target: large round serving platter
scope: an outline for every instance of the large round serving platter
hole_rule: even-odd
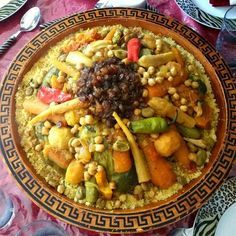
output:
[[[115,233],[133,233],[146,231],[165,226],[181,219],[199,208],[221,184],[230,171],[236,150],[235,133],[236,122],[234,118],[235,114],[235,84],[228,66],[212,46],[202,37],[193,30],[173,19],[153,12],[136,9],[117,8],[94,10],[83,13],[75,14],[52,25],[41,32],[24,47],[11,64],[2,83],[0,98],[1,107],[0,114],[0,143],[4,159],[11,173],[18,183],[32,200],[40,207],[56,217],[70,224],[96,231]],[[44,52],[49,48],[69,34],[75,32],[80,28],[84,28],[114,24],[122,24],[126,26],[140,26],[154,32],[169,36],[191,53],[203,64],[208,75],[211,79],[212,85],[220,111],[220,119],[217,134],[217,142],[214,148],[209,162],[204,169],[202,175],[197,179],[184,187],[182,191],[166,200],[140,208],[132,210],[100,210],[78,204],[59,194],[37,175],[28,161],[24,152],[20,145],[20,139],[15,120],[15,101],[14,97],[18,86],[24,75]]]

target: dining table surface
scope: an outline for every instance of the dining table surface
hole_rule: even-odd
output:
[[[31,201],[20,187],[16,183],[16,182],[9,172],[3,158],[0,158],[0,188],[12,197],[16,206],[14,219],[9,226],[1,230],[0,231],[0,236],[5,236],[14,235],[25,225],[36,220],[47,220],[52,221],[60,225],[65,230],[68,235],[86,235],[102,236],[109,235],[108,233],[101,233],[89,231],[66,223],[50,215],[42,209],[37,206]],[[78,12],[82,12],[88,10],[93,9],[97,1],[95,0],[28,0],[24,6],[12,16],[0,22],[0,45],[15,32],[19,30],[19,22],[24,13],[30,8],[36,6],[40,8],[42,18],[41,23],[49,22],[55,19],[69,15]],[[157,0],[155,6],[159,13],[173,17],[192,28],[212,44],[215,45],[219,30],[209,28],[200,24],[192,19],[178,7],[175,1],[171,0]],[[28,42],[37,34],[41,31],[39,27],[32,31],[33,32],[22,33],[17,41],[4,55],[0,56],[0,81],[4,79],[4,75],[16,55],[24,46]],[[145,235],[149,236],[154,235],[168,235],[170,231],[177,227],[192,227],[196,212],[193,213],[178,221],[168,226],[147,232],[138,234],[139,235]],[[229,175],[232,176],[236,176],[236,162],[234,162],[232,169]]]

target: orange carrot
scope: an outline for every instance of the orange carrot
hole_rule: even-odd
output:
[[[196,125],[201,128],[208,129],[206,128],[210,128],[211,119],[212,115],[212,110],[210,106],[205,103],[202,106],[202,110],[203,112],[201,116],[195,118],[196,122]]]
[[[181,144],[179,148],[174,154],[174,156],[176,160],[184,169],[189,170],[193,170],[195,166],[193,162],[189,159],[189,156],[190,152],[185,142],[181,136],[179,135],[181,139]]]
[[[114,171],[117,173],[121,173],[126,172],[130,170],[132,166],[132,163],[130,155],[130,151],[117,151],[113,150],[112,157],[113,155],[114,167]]]
[[[178,64],[179,63],[180,64],[183,69],[185,65],[185,63],[183,59],[182,56],[177,48],[173,47],[171,49]]]
[[[159,187],[162,189],[166,189],[172,186],[176,181],[176,175],[174,172],[170,163],[156,151],[154,144],[149,140],[145,140],[146,144],[145,146],[141,145],[143,151],[146,158],[151,177],[151,181],[154,185]]]
[[[105,37],[104,40],[112,40],[113,37],[116,31],[116,28],[112,28]]]

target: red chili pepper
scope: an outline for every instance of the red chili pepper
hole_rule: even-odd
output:
[[[140,48],[141,48],[141,44],[138,38],[133,38],[129,40],[127,44],[128,52],[128,60],[133,62],[137,62],[139,58]]]
[[[72,95],[70,94],[65,93],[58,89],[46,87],[47,86],[42,86],[39,90],[37,96],[43,103],[50,104],[52,102],[61,103],[72,99]]]

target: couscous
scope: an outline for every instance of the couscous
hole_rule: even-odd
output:
[[[201,171],[209,160],[210,153],[216,141],[218,110],[208,77],[202,65],[192,55],[170,38],[162,35],[155,35],[151,32],[139,27],[127,28],[120,25],[113,25],[80,30],[69,36],[48,50],[32,67],[22,80],[16,95],[16,117],[22,146],[35,171],[60,193],[79,203],[105,209],[132,209],[166,199],[181,190],[183,186],[201,175]]]

